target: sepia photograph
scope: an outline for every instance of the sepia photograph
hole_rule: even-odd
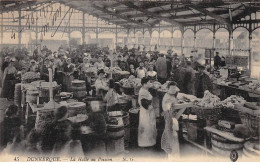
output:
[[[43,162],[47,163],[54,162],[103,162],[191,162],[260,162],[260,156],[260,1],[256,0],[0,0],[0,162]]]

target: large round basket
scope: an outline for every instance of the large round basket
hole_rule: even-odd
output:
[[[35,123],[35,127],[36,131],[40,133],[45,132],[45,130],[49,123],[50,124],[54,119],[54,109],[49,109],[51,110],[39,110],[38,109]]]
[[[80,87],[85,86],[85,81],[81,80],[73,80],[72,82],[72,86],[75,87]]]
[[[237,151],[237,152],[240,158],[242,155],[243,143],[240,143],[232,141],[226,141],[228,140],[223,141],[221,137],[217,135],[213,134],[211,139],[212,147],[213,152],[218,155],[225,157],[229,157],[231,153],[233,150]]]
[[[122,86],[125,94],[128,95],[135,95],[134,87],[126,87]]]
[[[217,122],[221,117],[221,108],[219,107],[208,108],[204,107],[195,106],[192,108],[192,112],[194,112],[200,120],[201,119],[206,119]]]
[[[76,116],[78,114],[86,114],[86,104],[83,102],[70,102],[72,103],[68,103],[68,117]]]

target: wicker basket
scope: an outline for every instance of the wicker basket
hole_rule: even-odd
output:
[[[259,132],[260,126],[260,116],[254,116],[250,114],[239,111],[239,114],[243,125],[244,125],[251,129],[252,133],[253,136],[257,136]]]
[[[122,75],[119,73],[114,73],[113,72],[112,77],[115,81],[116,82],[118,82],[122,79]]]
[[[35,127],[36,131],[40,133],[45,132],[46,127],[47,129],[48,124],[50,124],[54,119],[54,109],[47,109],[43,110],[39,110],[38,109],[35,123]]]
[[[123,87],[124,93],[127,95],[134,95],[135,93],[135,92],[133,87]]]
[[[192,111],[196,114],[199,119],[205,119],[213,121],[217,121],[216,122],[221,118],[221,108],[219,107],[208,108],[196,106],[194,106]]]

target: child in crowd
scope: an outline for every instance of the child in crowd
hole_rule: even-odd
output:
[[[133,64],[130,64],[129,68],[130,70],[129,69],[130,75],[136,76],[136,72],[135,68]]]
[[[28,135],[26,139],[26,148],[25,150],[26,154],[33,156],[39,156],[41,153],[40,149],[38,145],[39,144],[40,136],[38,132],[34,129],[32,129]]]
[[[105,73],[103,69],[102,69],[98,71],[98,77],[96,81],[95,82],[95,86],[97,95],[102,96],[107,92],[109,88],[108,89],[107,79],[105,77]]]
[[[8,155],[23,156],[25,148],[25,143],[26,145],[24,138],[24,130],[21,128],[16,128],[15,132],[14,137],[11,142],[10,140],[9,143],[8,141],[6,148],[3,150],[2,154],[4,155]]]
[[[118,96],[116,91],[115,90],[115,81],[112,79],[110,79],[108,85],[109,83],[109,89],[106,95],[105,96],[104,101],[106,101],[107,109],[109,111],[111,111],[113,108],[118,102]]]
[[[6,111],[5,112],[6,117],[5,115],[3,122],[1,123],[1,127],[0,132],[1,130],[1,136],[4,138],[1,138],[1,146],[4,148],[7,144],[8,142],[12,142],[12,141],[17,130],[19,130],[20,126],[22,129],[22,122],[18,115],[18,107],[15,105],[10,105]]]
[[[143,79],[142,78],[146,77],[147,73],[147,71],[145,67],[144,68],[144,64],[142,61],[139,63],[139,66],[136,70],[136,72],[137,78]]]

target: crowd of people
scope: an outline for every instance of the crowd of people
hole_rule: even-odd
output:
[[[14,85],[21,79],[21,75],[26,72],[39,72],[42,80],[48,81],[49,78],[48,73],[48,67],[53,69],[54,80],[61,84],[64,91],[68,91],[71,86],[70,82],[74,79],[86,79],[86,85],[88,93],[91,89],[89,84],[87,84],[90,80],[86,74],[87,69],[94,66],[98,70],[104,67],[118,67],[125,71],[129,71],[131,75],[133,75],[140,79],[146,77],[157,80],[162,84],[168,81],[175,81],[182,92],[199,96],[198,86],[208,88],[205,84],[209,84],[207,80],[208,76],[204,74],[205,67],[199,64],[193,56],[188,58],[183,55],[179,56],[176,53],[168,52],[168,54],[162,54],[158,52],[139,52],[135,50],[129,50],[126,46],[119,52],[105,52],[101,50],[90,51],[85,49],[81,50],[77,49],[68,50],[61,48],[57,51],[52,52],[45,45],[41,51],[35,50],[32,55],[29,55],[25,48],[18,51],[13,52],[8,49],[4,49],[1,55],[3,59],[1,70],[2,70],[2,97],[13,99]],[[202,70],[200,77],[195,77],[195,73],[200,70]],[[216,58],[216,64],[221,63],[221,59]]]
[[[179,113],[171,110],[177,102],[176,97],[179,92],[195,95],[201,99],[205,90],[211,90],[212,86],[211,79],[207,71],[205,66],[200,64],[195,57],[178,56],[177,54],[170,51],[166,54],[155,52],[143,52],[125,47],[119,50],[114,51],[102,51],[102,49],[87,50],[83,47],[70,50],[66,50],[60,47],[56,52],[51,52],[45,45],[41,51],[35,50],[31,56],[25,49],[22,49],[22,57],[16,55],[5,50],[1,53],[4,60],[2,64],[2,97],[13,99],[15,83],[21,82],[21,75],[27,72],[35,72],[40,74],[41,80],[49,81],[49,73],[48,68],[52,68],[54,80],[62,86],[62,91],[71,91],[71,82],[74,78],[86,81],[86,95],[102,95],[107,104],[107,110],[114,109],[120,99],[127,97],[124,93],[120,84],[106,74],[103,67],[119,67],[123,71],[127,71],[135,77],[141,79],[142,86],[139,92],[138,99],[138,103],[140,106],[140,114],[138,132],[138,146],[145,148],[153,147],[156,143],[157,136],[156,125],[156,117],[158,116],[154,110],[154,94],[150,89],[150,82],[155,80],[163,84],[168,81],[168,91],[164,96],[162,102],[162,106],[165,123],[165,129],[162,136],[161,144],[162,148],[168,155],[169,158],[174,157],[179,153],[177,133]],[[4,131],[12,129],[16,130],[5,133],[6,138],[4,138],[3,146],[6,146],[6,150],[13,150],[17,151],[26,149],[30,153],[34,154],[41,153],[49,153],[53,152],[58,153],[62,152],[71,153],[75,150],[78,155],[82,154],[82,150],[80,146],[79,135],[79,128],[68,122],[67,117],[67,107],[59,107],[55,112],[55,119],[44,136],[38,134],[34,129],[28,131],[27,139],[24,136],[20,121],[16,120],[18,111],[16,106],[11,106],[6,112],[6,118],[3,125],[9,128],[3,128]],[[91,77],[87,71],[91,67],[97,70],[95,83],[92,84]],[[92,120],[96,122],[100,121],[99,125],[105,126],[104,117],[97,115],[100,120]],[[93,91],[93,84],[95,88]]]

